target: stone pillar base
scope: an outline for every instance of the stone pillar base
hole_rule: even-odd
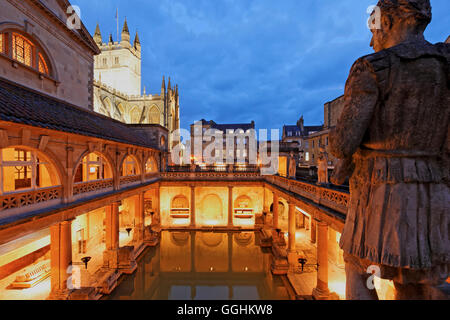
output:
[[[120,271],[126,274],[132,274],[137,268],[137,264],[135,260],[134,251],[134,246],[126,246],[128,247],[124,247],[120,248],[118,252],[119,264],[118,269],[119,267]]]
[[[47,300],[69,300],[72,292],[72,290],[53,290],[55,291],[51,291],[50,295],[47,298]]]
[[[119,249],[115,249],[117,250],[107,250],[103,252],[103,265],[105,268],[112,269],[117,269],[119,266]]]
[[[340,300],[338,295],[335,293],[328,290],[324,290],[316,288],[314,288],[312,293],[313,299],[318,300]]]
[[[288,251],[288,261],[290,266],[293,267],[297,266],[298,262],[298,255],[296,251]]]

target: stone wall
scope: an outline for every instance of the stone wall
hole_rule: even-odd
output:
[[[39,45],[48,57],[52,74],[48,77],[40,75],[38,71],[24,65],[16,63],[6,55],[0,55],[0,76],[30,88],[87,109],[93,109],[92,89],[93,69],[93,51],[73,34],[64,24],[66,20],[63,9],[57,10],[59,5],[53,1],[47,3],[57,14],[61,20],[51,19],[51,13],[46,13],[35,5],[29,0],[24,1],[12,0],[5,0],[1,2],[0,19],[0,32],[15,30],[23,34]]]

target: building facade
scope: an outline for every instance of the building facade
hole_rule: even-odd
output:
[[[191,125],[191,135],[190,146],[193,164],[205,165],[208,161],[210,165],[243,164],[250,164],[251,155],[251,143],[253,143],[254,150],[256,151],[257,145],[255,133],[255,122],[236,124],[218,124],[212,120],[208,121],[203,119]],[[218,136],[222,141],[218,144],[214,136]],[[256,165],[257,157],[256,152],[254,155],[254,165]],[[230,145],[227,151],[227,139],[231,139],[229,142]],[[221,149],[221,154],[217,151]],[[207,159],[206,155],[212,159]]]
[[[160,125],[169,130],[169,146],[171,150],[174,144],[171,133],[180,128],[180,110],[178,85],[172,86],[170,77],[167,87],[163,76],[161,91],[156,94],[148,94],[145,88],[141,90],[142,76],[142,52],[140,40],[137,31],[132,43],[127,21],[125,20],[121,34],[121,41],[114,41],[111,34],[107,43],[103,41],[99,25],[97,25],[93,38],[101,52],[94,59],[94,80],[93,85],[94,105],[94,111],[122,122],[129,124],[153,124]]]

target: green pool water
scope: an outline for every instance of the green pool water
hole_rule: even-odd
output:
[[[279,276],[273,276],[270,271],[270,267],[272,256],[270,250],[262,249],[258,244],[258,235],[252,232],[236,233],[178,232],[162,232],[160,245],[155,248],[148,249],[137,262],[139,267],[133,275],[124,276],[120,284],[113,293],[104,298],[114,300],[251,300],[286,300],[290,298],[284,285],[285,281]]]

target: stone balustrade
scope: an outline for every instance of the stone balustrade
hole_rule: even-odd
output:
[[[300,181],[277,176],[265,176],[265,180],[272,184],[282,188],[295,194],[297,194],[316,203],[332,209],[338,212],[345,214],[347,213],[350,195],[348,192],[333,190],[333,189]]]
[[[0,211],[11,209],[21,208],[27,206],[39,204],[54,200],[62,199],[62,186],[55,186],[57,187],[44,188],[33,190],[29,190],[21,192],[17,192],[6,194],[0,196]]]
[[[75,184],[73,190],[73,195],[76,196],[80,194],[98,191],[104,189],[113,188],[113,179],[104,179],[106,180],[101,180],[89,182],[84,182]]]

